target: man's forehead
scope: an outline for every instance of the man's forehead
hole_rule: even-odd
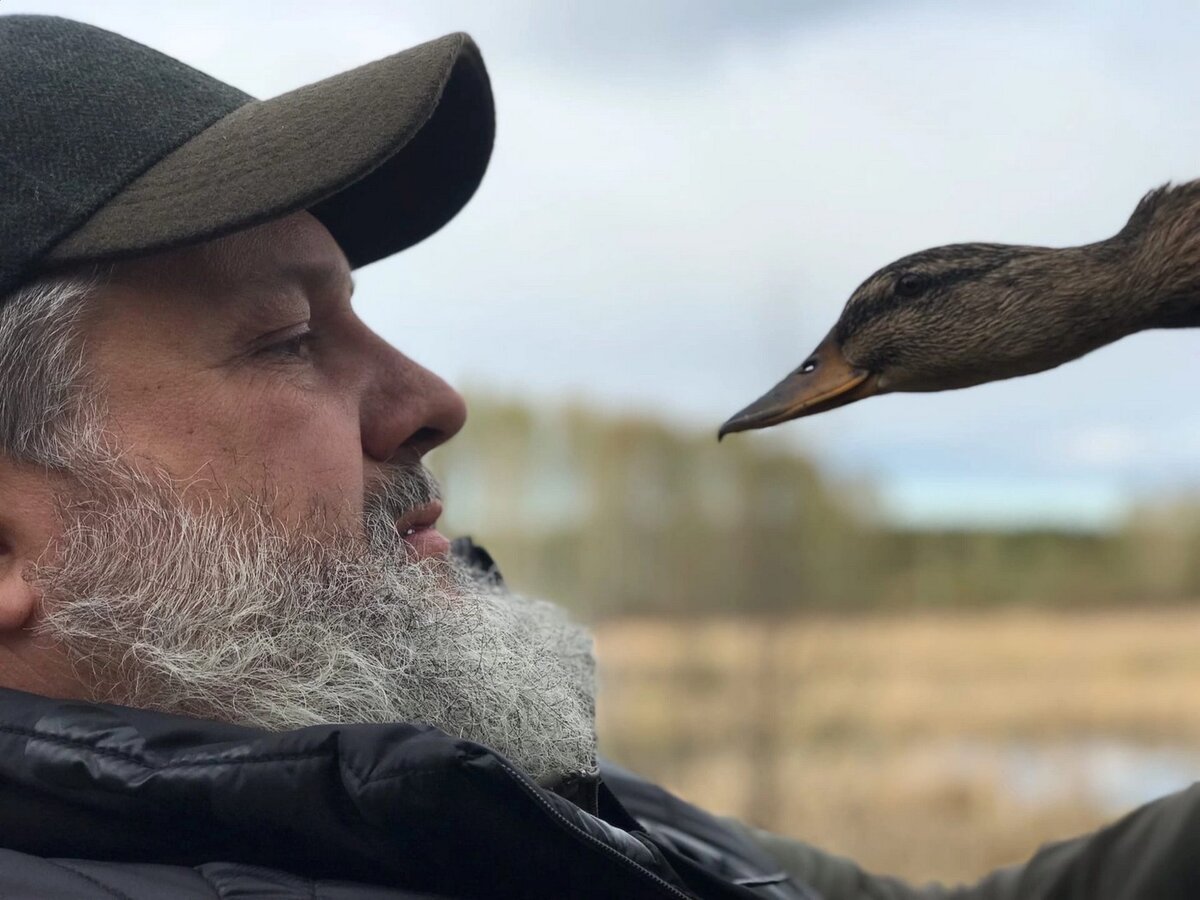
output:
[[[202,265],[213,270],[214,276],[229,286],[283,286],[296,285],[326,288],[339,288],[352,284],[349,264],[337,243],[325,228],[310,214],[300,213],[208,243],[201,248]]]
[[[267,291],[348,292],[353,286],[349,265],[342,250],[327,230],[310,214],[301,213],[195,246],[119,264],[115,272],[115,281],[129,285],[139,285],[157,292],[165,289],[205,297],[208,303],[235,303],[246,295]]]

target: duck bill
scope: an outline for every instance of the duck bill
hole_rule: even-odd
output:
[[[766,428],[790,420],[830,410],[879,393],[878,380],[869,372],[852,366],[845,358],[831,334],[816,349],[802,368],[790,374],[762,397],[730,418],[719,430],[719,439],[730,433]]]

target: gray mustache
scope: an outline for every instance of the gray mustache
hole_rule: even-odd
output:
[[[364,516],[367,533],[374,538],[395,535],[395,522],[409,513],[442,497],[441,488],[437,480],[427,468],[419,464],[391,466],[385,473],[384,478],[369,489],[364,501]]]

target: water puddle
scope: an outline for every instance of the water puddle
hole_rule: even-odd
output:
[[[1181,790],[1200,778],[1200,751],[1181,747],[1150,746],[1110,739],[1090,739],[1056,743],[1012,742],[999,745],[965,742],[938,748],[938,768],[947,776],[963,778],[992,777],[1010,797],[1033,806],[1079,799],[1110,813],[1119,813],[1166,794]]]

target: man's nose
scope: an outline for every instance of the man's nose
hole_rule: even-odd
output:
[[[440,377],[387,345],[381,357],[377,376],[362,405],[361,428],[364,454],[379,462],[395,461],[401,458],[416,459],[449,439],[463,427],[467,413],[463,397]]]

